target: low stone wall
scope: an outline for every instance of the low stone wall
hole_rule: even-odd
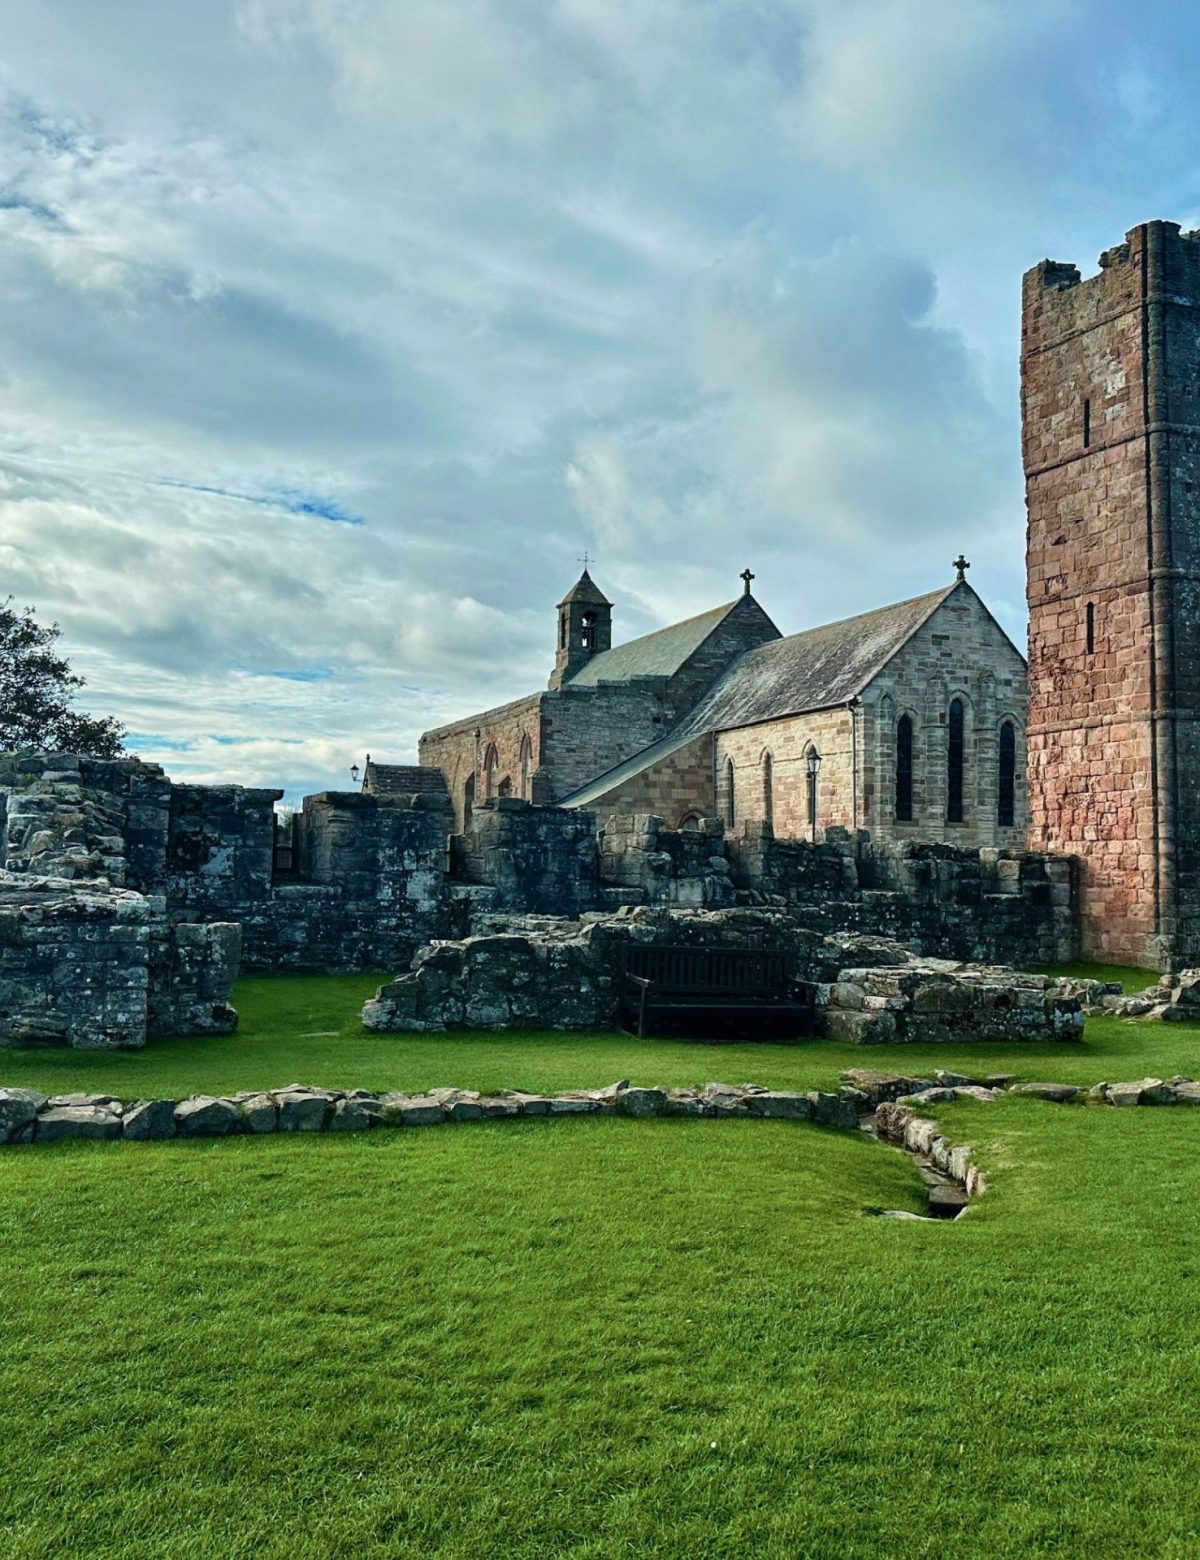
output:
[[[421,1127],[486,1119],[609,1113],[634,1117],[677,1116],[795,1120],[842,1128],[855,1128],[859,1118],[852,1104],[838,1094],[770,1090],[751,1084],[710,1083],[698,1088],[639,1087],[622,1081],[601,1089],[568,1091],[550,1096],[509,1090],[488,1097],[474,1091],[445,1088],[417,1096],[361,1090],[345,1092],[295,1084],[269,1091],[240,1093],[228,1097],[194,1096],[184,1100],[123,1101],[111,1095],[79,1093],[48,1097],[28,1089],[0,1089],[0,1144],[42,1143],[72,1138],[152,1140],[292,1132],[336,1132]]]
[[[901,1146],[914,1155],[927,1160],[935,1169],[961,1186],[968,1198],[981,1195],[985,1189],[984,1179],[973,1157],[974,1151],[969,1145],[954,1145],[943,1133],[935,1120],[918,1115],[912,1107],[898,1101],[880,1103],[874,1115],[875,1131],[880,1138]]]
[[[540,806],[515,797],[500,797],[478,804],[466,834],[454,836],[451,846],[451,866],[454,876],[463,882],[489,886],[495,890],[493,902],[498,909],[573,916],[599,905],[599,891],[595,817],[591,812]]]
[[[943,960],[914,960],[900,968],[844,968],[829,988],[823,1018],[824,1032],[832,1039],[856,1044],[937,1043],[992,1040],[1046,1042],[1083,1039],[1083,1003],[1056,979],[997,967],[974,967]]]
[[[669,830],[660,817],[644,814],[618,814],[608,818],[599,839],[601,880],[607,887],[633,892],[645,903],[674,905],[698,908],[717,908],[732,905],[735,897],[730,861],[726,859],[724,828],[719,819],[706,819],[694,830]]]

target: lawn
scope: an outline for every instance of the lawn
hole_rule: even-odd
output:
[[[974,1144],[991,1190],[954,1224],[872,1220],[867,1207],[921,1208],[922,1188],[909,1159],[861,1136],[779,1121],[592,1118],[490,1122],[424,1131],[157,1144],[66,1144],[0,1153],[0,1394],[0,1554],[9,1557],[498,1557],[824,1557],[1193,1556],[1200,1552],[1200,1333],[1200,1112],[1063,1107],[1017,1098],[940,1108],[951,1137]],[[246,1032],[237,1040],[161,1042],[131,1057],[3,1053],[2,1081],[168,1094],[305,1080],[419,1088],[435,1082],[542,1087],[633,1078],[823,1083],[849,1060],[959,1064],[1086,1079],[1200,1069],[1200,1030],[1090,1022],[1085,1047],[878,1054],[823,1045],[713,1049],[611,1037],[365,1037],[352,1020],[367,981],[252,980],[238,988]]]

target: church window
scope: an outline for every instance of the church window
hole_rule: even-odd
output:
[[[590,652],[596,649],[596,636],[597,614],[593,611],[588,611],[583,614],[581,625],[581,649]]]
[[[527,732],[522,738],[520,751],[521,797],[527,800],[531,800],[532,743]]]
[[[962,822],[964,818],[965,711],[962,700],[955,698],[949,706],[948,737],[947,803],[946,820],[952,823]]]
[[[726,759],[724,771],[724,802],[723,815],[726,826],[732,829],[735,823],[736,809],[734,768],[732,759]]]
[[[560,623],[559,648],[563,650],[568,649],[569,629],[569,622],[567,613],[565,611],[560,614]]]
[[[1087,602],[1086,607],[1086,652],[1090,655],[1094,653],[1095,647],[1095,606],[1094,602]]]
[[[1011,829],[1015,823],[1016,736],[1014,724],[1006,720],[1000,727],[999,737],[998,792],[998,826]]]
[[[1091,444],[1091,404],[1090,399],[1085,399],[1083,403],[1083,448],[1089,448]]]
[[[895,816],[898,821],[911,821],[913,817],[913,722],[911,716],[904,714],[898,719],[896,740],[895,799]]]
[[[484,758],[484,793],[485,799],[490,799],[494,794],[494,776],[498,761],[498,753],[494,744],[489,744]]]
[[[763,819],[768,824],[773,824],[773,760],[770,752],[765,752],[762,759]]]
[[[694,812],[688,812],[680,821],[679,827],[681,831],[690,832],[700,832],[702,824],[702,815]]]
[[[496,794],[501,798],[509,798],[512,794],[512,782],[510,777],[506,776],[500,783]]]
[[[467,779],[464,786],[464,832],[470,831],[473,816],[476,787],[476,779],[473,772]]]

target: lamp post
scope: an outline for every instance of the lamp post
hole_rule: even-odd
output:
[[[357,785],[360,773],[360,769],[356,762],[350,766],[350,772],[353,784]]]
[[[806,757],[808,789],[808,807],[811,830],[811,840],[815,845],[817,822],[818,778],[822,759],[821,755],[814,747],[810,747]]]

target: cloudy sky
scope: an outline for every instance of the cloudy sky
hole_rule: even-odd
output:
[[[759,599],[786,632],[938,586],[965,547],[975,583],[1018,639],[1024,634],[1017,366],[1019,274],[1045,255],[1083,265],[1150,216],[1200,225],[1200,14],[1167,0],[732,0],[5,0],[0,67],[0,590],[60,621],[94,710],[121,716],[140,750],[179,776],[281,784],[293,792],[342,783],[355,758],[412,759],[421,729],[543,685],[554,654],[554,607],[587,548],[625,638],[731,598],[748,563]]]

